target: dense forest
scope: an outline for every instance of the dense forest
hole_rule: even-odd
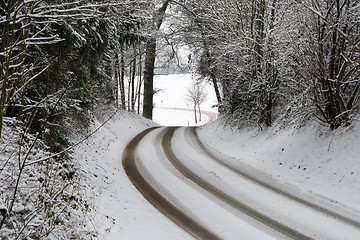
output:
[[[353,0],[149,0],[0,0],[0,84],[1,88],[0,109],[0,138],[2,145],[0,163],[0,230],[6,229],[14,239],[38,239],[47,237],[58,229],[72,229],[63,233],[64,240],[82,235],[81,226],[71,226],[71,219],[87,211],[87,203],[82,200],[78,192],[76,169],[67,153],[37,161],[36,153],[46,146],[46,151],[53,153],[63,152],[71,144],[69,137],[75,123],[85,128],[90,124],[93,109],[100,104],[113,106],[152,118],[154,88],[153,83],[154,72],[159,63],[176,65],[178,50],[186,45],[190,50],[188,67],[201,85],[204,81],[211,83],[216,94],[220,114],[226,123],[239,127],[249,125],[264,128],[280,123],[286,126],[294,123],[303,124],[314,118],[332,129],[355,124],[359,113],[360,77],[360,1]],[[6,134],[7,129],[15,130],[17,135],[10,139]]]

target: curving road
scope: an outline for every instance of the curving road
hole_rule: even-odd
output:
[[[187,112],[194,113],[194,110],[192,109],[187,108],[171,107],[156,107],[153,109],[163,110],[167,110],[168,113],[168,110],[173,111]],[[215,121],[218,117],[218,113],[210,111],[202,110],[201,109],[201,114],[206,115],[208,117],[207,122],[202,122],[202,124]]]
[[[151,128],[144,131],[131,140],[123,154],[123,166],[129,178],[142,195],[155,207],[166,216],[196,239],[332,239],[360,239],[360,224],[358,219],[346,216],[317,202],[312,202],[294,194],[291,190],[285,190],[279,186],[269,183],[262,178],[254,175],[222,159],[204,145],[199,138],[196,132],[196,128],[169,128]]]

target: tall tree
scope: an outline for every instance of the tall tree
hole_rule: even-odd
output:
[[[153,99],[154,91],[153,82],[155,65],[156,51],[156,47],[157,45],[156,40],[156,36],[151,35],[146,42],[146,52],[144,72],[144,89],[143,112],[143,116],[149,119],[152,119],[153,105]],[[153,16],[152,30],[157,31],[159,30],[161,26],[164,19],[165,13],[171,0],[164,0],[160,8],[156,10]]]
[[[203,121],[202,120],[201,108],[201,104],[205,102],[207,99],[207,94],[204,83],[205,82],[201,81],[193,79],[192,85],[191,86],[187,88],[187,91],[186,98],[189,103],[192,103],[194,107],[195,123],[196,124],[198,123],[197,118],[197,110],[199,114],[199,122]]]

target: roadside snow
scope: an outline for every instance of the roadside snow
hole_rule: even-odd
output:
[[[134,239],[138,240],[145,239],[184,239],[187,234],[164,216],[149,203],[142,196],[132,184],[128,178],[122,167],[122,152],[126,145],[132,138],[143,130],[151,126],[155,126],[155,123],[129,113],[121,111],[92,137],[85,142],[75,150],[74,156],[81,168],[83,173],[83,188],[90,203],[94,204],[95,211],[89,213],[89,228],[97,232],[97,239],[115,240],[122,239]],[[98,116],[93,127],[94,129],[107,119],[105,116]]]
[[[45,158],[51,155],[50,149],[44,141],[34,135],[23,130],[23,123],[12,118],[5,118],[0,141],[0,221],[5,220],[0,229],[0,239],[4,240],[17,239],[71,239],[75,238],[80,239],[89,239],[90,231],[84,231],[83,225],[85,221],[83,217],[84,205],[80,203],[81,196],[78,193],[77,176],[73,176],[76,170],[69,160],[49,158],[46,162],[41,162],[27,166],[23,164]]]
[[[288,129],[259,131],[258,129],[246,129],[234,131],[228,127],[222,127],[219,120],[198,130],[199,137],[206,145],[219,153],[234,164],[261,174],[268,181],[278,183],[287,188],[296,191],[310,199],[314,199],[355,219],[360,220],[360,126],[331,132],[315,124],[304,128],[296,129],[292,128]]]

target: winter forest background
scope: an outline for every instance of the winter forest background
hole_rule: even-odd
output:
[[[0,30],[1,34],[0,57],[0,84],[1,88],[0,109],[0,230],[12,239],[41,239],[53,234],[61,239],[85,237],[92,234],[83,230],[81,225],[72,225],[73,218],[83,219],[90,207],[81,197],[77,183],[78,172],[67,149],[71,145],[70,136],[78,129],[86,129],[91,122],[92,111],[98,106],[113,106],[143,115],[148,118],[152,118],[153,76],[159,68],[174,72],[190,71],[197,80],[196,85],[206,81],[211,83],[216,94],[220,114],[226,123],[236,127],[257,126],[264,128],[277,124],[285,126],[302,125],[311,120],[317,120],[333,129],[358,123],[360,86],[360,2],[356,0],[114,0],[0,0]],[[53,153],[63,153],[50,158],[42,157]],[[186,57],[180,52],[186,48]]]

